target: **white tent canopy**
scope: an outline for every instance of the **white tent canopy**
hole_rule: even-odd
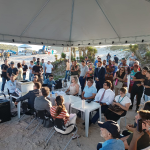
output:
[[[93,45],[97,45],[101,44],[103,45],[133,43],[139,43],[144,42],[148,43],[150,40],[150,0],[0,0],[0,42],[8,42],[34,44],[39,44],[61,46],[72,46]]]

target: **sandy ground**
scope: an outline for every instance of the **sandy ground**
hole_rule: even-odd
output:
[[[44,127],[38,128],[38,129],[34,135],[30,135],[37,123],[36,120],[29,128],[29,130],[26,130],[25,128],[30,120],[31,120],[31,117],[26,116],[19,124],[17,116],[11,119],[13,120],[0,124],[0,150],[42,150],[44,147],[44,140],[50,130],[50,128],[42,128]],[[81,135],[80,139],[81,147],[77,147],[77,140],[73,140],[70,144],[67,149],[70,150],[96,150],[96,147],[98,142],[104,142],[104,140],[100,135],[100,129],[98,125],[99,124],[92,124],[89,129],[89,138],[85,137],[85,132],[84,127],[82,124],[84,121],[79,118],[77,118],[77,126],[79,130],[77,134]],[[70,139],[71,135],[64,136],[59,134],[55,134],[52,139],[51,139],[47,148],[47,149],[52,150],[59,150],[63,149],[65,145],[68,141]],[[23,61],[21,60],[26,60],[27,64],[28,65],[29,65],[29,61],[32,59],[33,55],[29,56],[14,56],[10,57],[10,62],[11,60],[15,61],[15,63]],[[126,116],[127,124],[130,124],[134,122],[135,111],[134,107],[133,110],[128,112]],[[44,58],[47,62],[49,60],[54,61],[54,57],[53,56],[41,55],[36,55],[36,57]],[[99,55],[104,59],[109,51],[107,50],[102,50],[104,51],[99,50],[98,56]],[[120,123],[121,130],[122,132],[125,128],[125,120],[121,118],[121,125]],[[120,52],[117,53],[120,59],[124,56],[124,53]],[[111,52],[111,55],[117,54],[116,53],[116,50],[115,52]],[[104,121],[104,117],[102,115],[102,121]],[[1,86],[1,77],[0,79],[0,88]],[[1,62],[0,62],[1,65],[3,63]]]

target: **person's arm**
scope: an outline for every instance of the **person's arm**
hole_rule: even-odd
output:
[[[113,79],[114,81],[117,77],[117,76],[115,72]]]
[[[130,103],[128,103],[124,106],[119,103],[115,102],[114,103],[114,104],[122,108],[123,110],[128,111],[129,107],[130,107]]]
[[[82,99],[85,99],[84,95],[85,93],[83,90],[82,95]]]
[[[137,142],[144,134],[144,132],[138,132],[137,129],[136,129],[133,134],[133,138],[132,139],[129,147],[128,150],[137,150]]]
[[[69,92],[70,90],[70,85],[69,87],[66,91],[65,93]]]
[[[74,72],[73,67],[72,65],[71,70],[71,72]]]
[[[16,104],[21,101],[23,101],[30,98],[30,92],[27,93],[27,94],[21,97],[16,100]]]
[[[7,77],[10,79],[9,73],[7,71]]]
[[[135,75],[133,78],[133,81],[139,81],[143,82],[145,80],[143,79],[136,79]]]
[[[127,130],[128,130],[132,132],[134,132],[134,131],[136,128],[135,129],[133,125],[128,125],[126,126]]]

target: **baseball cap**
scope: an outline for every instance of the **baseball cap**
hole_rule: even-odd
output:
[[[120,128],[118,124],[116,123],[118,122],[112,121],[108,121],[103,123],[103,122],[98,121],[98,125],[102,128],[106,128],[104,129],[109,130],[107,131],[111,133],[113,138],[119,138],[120,134]]]
[[[11,61],[10,64],[14,64],[14,61]]]

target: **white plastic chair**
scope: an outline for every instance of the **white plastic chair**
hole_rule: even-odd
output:
[[[120,118],[117,122],[119,125],[120,127],[120,121],[123,117],[125,120],[125,127],[126,125],[126,116],[124,116]]]

